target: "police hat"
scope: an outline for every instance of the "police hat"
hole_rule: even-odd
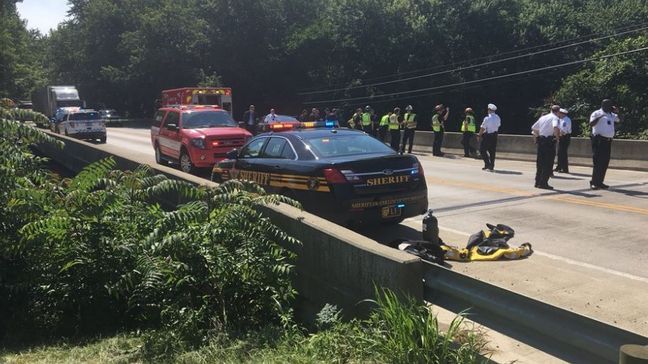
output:
[[[561,108],[560,108],[559,112],[564,114],[568,114],[569,113],[567,109]]]
[[[440,104],[435,107],[435,111],[439,111],[444,109],[444,105],[442,104]]]
[[[412,105],[408,105],[406,108],[406,111],[412,111],[413,109]]]
[[[464,113],[473,113],[473,109],[469,107],[465,109]]]
[[[497,106],[491,103],[490,102],[487,106],[488,109],[494,111],[498,110],[497,109]]]

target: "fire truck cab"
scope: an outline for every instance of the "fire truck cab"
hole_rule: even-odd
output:
[[[232,95],[232,88],[220,87],[185,87],[175,89],[163,90],[161,94],[160,107],[166,107],[182,105],[215,105],[227,111],[231,116],[233,112]]]

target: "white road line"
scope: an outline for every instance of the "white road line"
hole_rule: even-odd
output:
[[[627,273],[622,272],[611,269],[598,266],[592,264],[574,260],[572,259],[559,256],[534,250],[534,254],[542,256],[580,267],[591,269],[606,273],[642,282],[643,283],[648,283],[648,278],[638,276]],[[439,229],[468,237],[472,234],[461,231],[449,228],[441,227]]]

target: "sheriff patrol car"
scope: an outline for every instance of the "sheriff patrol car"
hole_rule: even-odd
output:
[[[268,192],[286,195],[300,202],[306,210],[340,224],[351,226],[381,223],[398,223],[404,219],[425,213],[428,207],[427,188],[422,167],[416,157],[411,155],[400,155],[379,141],[363,132],[356,130],[332,128],[308,128],[321,126],[318,122],[301,123],[302,128],[279,124],[273,126],[274,131],[256,136],[240,149],[228,153],[228,158],[216,164],[212,172],[212,180],[218,182],[236,179],[253,181],[264,187]],[[333,126],[333,122],[327,122],[327,126]]]

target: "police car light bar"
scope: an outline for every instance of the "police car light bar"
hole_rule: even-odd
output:
[[[274,123],[272,124],[270,124],[269,127],[272,130],[282,130],[291,129],[293,128],[293,124]]]
[[[334,128],[339,127],[339,125],[337,121],[313,121],[309,122],[302,122],[301,125],[302,128]]]

